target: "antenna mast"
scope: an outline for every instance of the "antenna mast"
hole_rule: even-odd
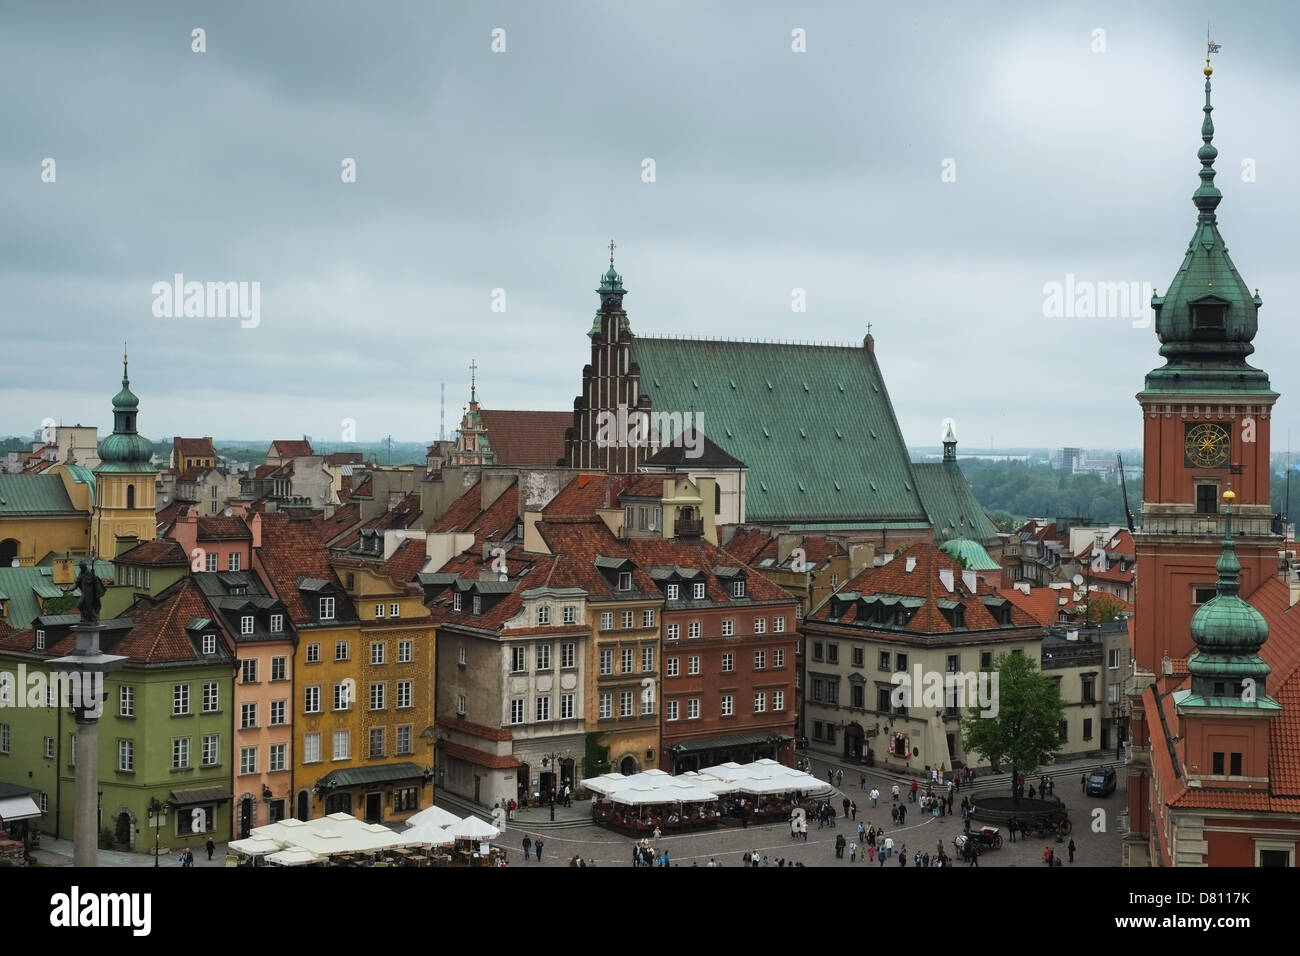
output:
[[[1117,463],[1122,491],[1126,520],[1128,528],[1131,533],[1135,531],[1135,521],[1133,513],[1129,506],[1122,456],[1117,451]]]
[[[445,416],[445,392],[446,386],[444,381],[441,385],[441,399],[440,424],[439,441],[446,441]]]

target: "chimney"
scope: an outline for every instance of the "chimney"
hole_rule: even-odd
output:
[[[252,536],[252,548],[257,549],[261,548],[262,517],[260,513],[255,513],[252,518],[248,523]]]
[[[947,591],[952,593],[954,586],[954,579],[953,570],[946,568],[939,569],[939,578]]]
[[[975,571],[971,570],[962,570],[962,579],[966,589],[973,593],[977,593],[977,576]]]
[[[916,564],[916,557],[909,554],[906,558],[905,571],[910,574],[914,569]]]
[[[1018,582],[1015,582],[1015,587],[1027,596],[1031,594],[1031,586],[1029,582],[1025,581]]]

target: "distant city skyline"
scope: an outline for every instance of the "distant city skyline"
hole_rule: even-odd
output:
[[[28,436],[44,419],[109,428],[125,339],[143,434],[336,438],[350,419],[360,440],[431,441],[439,435],[439,386],[446,383],[448,433],[459,423],[474,359],[483,407],[569,410],[578,391],[610,238],[635,334],[860,342],[868,328],[906,443],[930,446],[952,416],[961,447],[1139,447],[1142,419],[1134,395],[1161,359],[1144,297],[1175,275],[1194,225],[1205,44],[1204,14],[1174,3],[1060,9],[1008,4],[881,9],[832,4],[591,6],[239,3],[146,8],[45,4],[0,13],[0,70],[12,109],[0,155],[0,201],[6,209],[0,294],[6,376],[0,383],[0,432]],[[1300,132],[1290,120],[1300,85],[1293,49],[1300,9],[1258,3],[1215,21],[1215,126],[1221,229],[1242,276],[1264,299],[1254,357],[1281,396],[1272,425],[1275,452],[1300,418],[1300,346],[1288,332],[1300,295],[1288,242],[1300,185],[1287,171],[1300,151]],[[203,284],[210,317],[185,316],[180,277]]]

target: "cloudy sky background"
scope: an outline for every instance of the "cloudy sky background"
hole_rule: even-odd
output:
[[[1273,447],[1283,449],[1300,405],[1300,346],[1292,333],[1300,291],[1293,242],[1297,204],[1300,9],[1279,3],[1020,4],[462,3],[49,3],[0,10],[0,358],[0,434],[30,433],[46,417],[109,428],[125,338],[145,434],[338,440],[341,418],[355,418],[359,440],[436,438],[440,383],[447,382],[449,431],[468,393],[468,361],[478,360],[480,397],[487,407],[569,409],[578,390],[607,242],[614,237],[635,332],[860,342],[868,321],[906,440],[935,444],[943,417],[954,416],[964,445],[1136,447],[1143,374],[1159,364],[1154,328],[1134,329],[1132,318],[1044,318],[1044,283],[1077,279],[1169,284],[1193,230],[1206,17],[1214,20],[1220,227],[1240,272],[1265,300],[1255,358],[1282,394]],[[151,286],[180,272],[188,279],[261,282],[261,326],[243,330],[236,319],[154,318]],[[191,28],[205,28],[207,53],[191,53]],[[357,183],[340,182],[343,158],[357,159]],[[41,183],[42,158],[57,160],[57,183]],[[507,53],[490,52],[494,27],[506,29]],[[793,288],[806,289],[807,313],[791,313]],[[807,53],[791,53],[793,28],[807,31]],[[491,312],[492,289],[506,290],[507,312]],[[657,182],[641,182],[643,158],[656,160]],[[956,183],[940,181],[944,159],[956,160]],[[1256,161],[1257,182],[1241,181],[1244,158]],[[1094,28],[1105,29],[1105,53],[1092,53]]]

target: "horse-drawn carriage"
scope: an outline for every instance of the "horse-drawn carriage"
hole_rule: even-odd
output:
[[[976,854],[981,854],[987,850],[998,849],[1002,846],[1002,836],[999,828],[991,826],[984,826],[979,829],[958,835],[953,841],[957,856],[963,859],[967,857],[968,850]]]

